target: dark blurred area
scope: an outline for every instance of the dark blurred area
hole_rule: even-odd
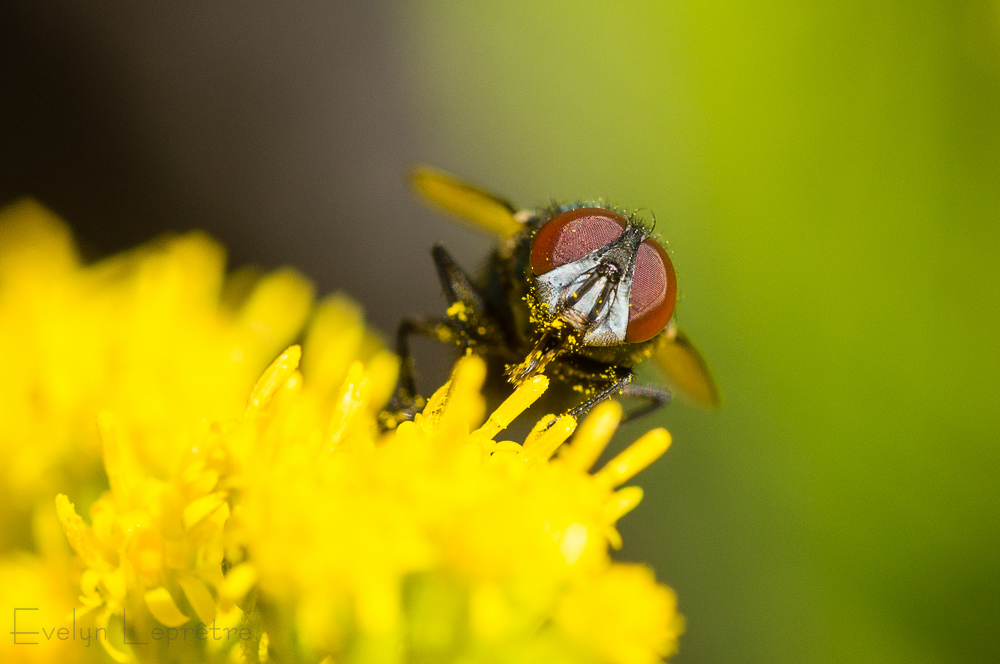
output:
[[[399,16],[393,2],[310,2],[290,7],[277,3],[96,3],[7,1],[0,6],[0,201],[31,195],[71,222],[86,255],[96,257],[128,247],[164,232],[203,228],[229,247],[231,264],[293,265],[317,282],[321,293],[340,288],[361,301],[374,322],[386,331],[403,312],[419,312],[441,304],[436,290],[415,287],[414,274],[432,278],[428,252],[435,221],[412,200],[404,184],[405,172],[416,158],[411,104],[402,79]]]

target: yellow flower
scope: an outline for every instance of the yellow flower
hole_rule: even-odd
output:
[[[152,637],[146,649],[158,653],[154,658],[145,653],[147,660],[160,659],[168,654],[151,634],[154,628],[178,628],[196,617],[204,625],[234,627],[242,617],[231,601],[217,602],[223,582],[223,529],[230,513],[225,491],[217,491],[218,473],[199,461],[188,464],[180,474],[166,481],[150,476],[135,463],[133,451],[109,413],[102,413],[99,424],[104,447],[104,459],[111,488],[90,507],[92,526],[86,526],[64,494],[56,496],[56,510],[72,546],[87,567],[81,577],[81,600],[88,611],[95,608],[94,625],[96,638],[118,663],[132,660],[125,637],[116,641],[109,636],[109,628],[128,636],[127,627],[132,626],[130,643],[135,644]],[[184,597],[187,614],[177,606],[179,597]],[[174,645],[173,653],[190,645],[186,642]]]
[[[165,479],[152,474],[136,450],[137,441],[128,437],[113,414],[105,410],[97,417],[109,490],[90,506],[91,525],[85,524],[66,495],[58,494],[55,509],[71,544],[86,568],[80,579],[83,612],[91,611],[95,637],[115,661],[159,661],[172,658],[205,659],[232,650],[241,653],[250,637],[247,618],[237,605],[253,584],[256,572],[248,564],[234,569],[224,561],[225,528],[231,515],[232,495],[242,483],[235,461],[220,442],[234,440],[233,434],[256,422],[259,409],[271,398],[269,390],[279,387],[266,375],[251,392],[243,417],[203,427],[183,444],[170,451],[170,467],[178,469]],[[322,334],[355,357],[367,357],[374,348],[371,338],[365,334],[356,308],[344,299],[335,296],[321,303],[310,329],[309,338]],[[371,360],[372,365],[383,369],[385,393],[391,388],[395,373],[395,359],[383,352]],[[318,352],[316,362],[328,376],[349,369]],[[196,634],[199,627],[205,630],[201,639]],[[253,634],[255,644],[262,635]]]
[[[6,664],[31,664],[49,662],[71,663],[97,659],[91,657],[100,647],[88,648],[85,641],[70,639],[72,621],[65,619],[72,614],[76,599],[67,582],[72,569],[65,559],[49,559],[19,551],[0,560],[0,605],[5,613],[5,627],[3,637],[0,641],[0,660]]]
[[[670,437],[663,429],[651,431],[596,473],[588,472],[616,429],[622,408],[612,401],[597,408],[567,445],[576,423],[569,417],[541,421],[523,444],[495,438],[547,388],[544,376],[520,388],[481,425],[484,361],[471,355],[460,360],[450,381],[430,399],[423,414],[380,437],[373,417],[391,383],[379,368],[356,363],[327,409],[322,406],[331,399],[311,391],[309,377],[297,374],[298,350],[294,347],[279,358],[259,382],[248,417],[224,439],[241,477],[234,505],[234,556],[253,568],[263,597],[283,607],[281,613],[261,612],[271,644],[295,645],[298,656],[307,661],[329,654],[336,661],[590,661],[623,664],[655,662],[673,652],[681,626],[670,589],[656,584],[646,568],[611,563],[607,546],[621,543],[614,523],[642,498],[638,487],[617,488],[665,451]]]
[[[19,571],[17,584],[7,584],[5,608],[38,606],[38,611],[20,617],[45,616],[40,626],[71,626],[70,611],[60,608],[74,596],[64,533],[56,545],[48,535],[54,528],[61,530],[51,503],[55,491],[66,492],[89,504],[109,482],[103,470],[97,413],[107,410],[104,429],[115,429],[149,479],[140,482],[145,497],[152,495],[159,481],[177,474],[182,452],[201,436],[211,421],[239,416],[252,383],[275,354],[297,335],[311,307],[312,285],[289,269],[261,276],[248,269],[225,278],[223,248],[200,232],[170,237],[90,265],[82,264],[67,226],[39,204],[25,200],[0,210],[0,345],[4,359],[0,392],[0,459],[0,570]],[[67,648],[56,635],[33,647],[18,647],[0,657],[2,661],[86,658],[101,650],[92,640],[80,649]],[[110,532],[123,526],[111,518],[110,499],[101,499],[91,509],[96,524]],[[108,574],[104,586],[121,593],[124,587]],[[142,555],[147,568],[156,556]],[[84,624],[95,617],[78,613]]]
[[[23,201],[0,210],[0,346],[4,351],[3,379],[0,383],[0,456],[0,492],[10,498],[2,503],[4,522],[16,523],[41,500],[50,511],[53,492],[90,484],[99,477],[100,451],[95,417],[101,409],[114,412],[124,433],[136,441],[135,451],[147,465],[161,473],[172,473],[173,450],[185,446],[199,423],[237,416],[252,383],[271,359],[295,337],[309,313],[312,285],[289,269],[258,277],[248,270],[224,279],[224,249],[200,232],[165,239],[88,266],[82,265],[66,225],[35,202]],[[0,550],[29,545],[28,533],[5,529],[0,538]]]
[[[80,590],[73,626],[87,628],[103,649],[56,643],[40,660],[118,661],[535,662],[653,663],[673,653],[682,625],[673,594],[646,567],[615,563],[608,552],[622,543],[615,522],[641,500],[641,489],[622,486],[666,450],[671,438],[662,428],[649,432],[601,469],[590,472],[621,419],[620,405],[605,402],[579,425],[570,417],[543,419],[522,443],[502,439],[502,433],[547,387],[545,376],[530,380],[487,417],[481,391],[486,369],[481,359],[467,355],[414,421],[382,434],[376,418],[394,387],[399,361],[366,332],[359,309],[343,297],[328,298],[315,307],[302,346],[289,347],[253,382],[265,362],[296,334],[310,309],[311,287],[289,271],[254,280],[240,273],[224,279],[220,248],[200,234],[162,241],[90,266],[80,265],[65,227],[36,205],[24,203],[0,213],[0,324],[0,343],[17,352],[0,395],[0,448],[12,462],[0,484],[15,495],[2,509],[32,517],[36,555],[0,559],[0,574],[21,578],[23,591],[49,605],[45,620],[68,624],[65,587],[72,580]],[[58,492],[55,512],[76,555],[77,574],[49,536],[47,513],[33,506],[45,491]],[[6,543],[27,546],[24,533]]]

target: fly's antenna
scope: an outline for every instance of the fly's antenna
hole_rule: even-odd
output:
[[[635,210],[629,215],[629,219],[643,226],[651,235],[655,231],[656,225],[656,218],[654,213],[648,208],[640,208]]]

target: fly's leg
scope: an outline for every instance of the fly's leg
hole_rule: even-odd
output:
[[[448,319],[436,321],[405,319],[400,322],[396,338],[396,351],[401,360],[400,374],[393,402],[399,400],[411,402],[418,399],[415,381],[414,361],[410,350],[409,337],[414,334],[433,339],[443,343],[459,345],[464,350],[474,344],[468,333],[470,314],[478,318],[484,306],[481,296],[466,273],[461,269],[443,246],[435,245],[431,251],[439,280],[449,305]]]
[[[582,403],[575,407],[569,410],[567,414],[571,415],[578,420],[585,415],[597,404],[609,398],[615,394],[623,392],[626,387],[634,378],[634,372],[628,368],[617,367],[614,371],[615,377],[606,386],[599,390]]]
[[[419,319],[403,319],[398,326],[396,338],[396,351],[401,361],[396,388],[388,406],[379,414],[379,422],[382,429],[386,430],[394,428],[402,421],[412,420],[415,414],[424,407],[424,399],[417,394],[414,364],[409,341],[411,335],[415,334],[449,344],[461,343],[458,339],[462,336],[460,331],[455,329],[450,320],[430,321]]]
[[[401,362],[395,398],[399,397],[412,401],[417,395],[414,364],[409,341],[410,336],[415,334],[441,342],[449,344],[462,343],[458,340],[461,335],[454,328],[450,320],[436,321],[428,321],[420,319],[403,319],[397,328],[396,345],[396,350]]]
[[[626,413],[622,423],[628,423],[650,414],[656,411],[670,402],[672,394],[670,390],[662,386],[654,384],[641,384],[631,383],[623,387],[622,395],[628,397],[647,400],[648,404]]]
[[[447,318],[435,321],[419,319],[405,319],[400,322],[396,338],[396,351],[401,360],[399,377],[394,395],[380,419],[383,429],[394,428],[400,421],[409,420],[424,406],[424,400],[417,394],[414,363],[409,341],[410,336],[415,334],[460,347],[465,350],[482,345],[496,347],[497,326],[486,309],[484,299],[469,277],[457,264],[444,247],[435,244],[432,254],[438,277],[449,305]]]
[[[455,261],[442,245],[435,245],[432,250],[432,255],[439,279],[449,304],[449,308],[453,308],[456,303],[461,303],[477,316],[481,316],[485,311],[485,303],[482,296],[469,277]]]
[[[485,299],[466,272],[462,270],[443,246],[435,245],[432,250],[432,255],[440,283],[449,305],[447,313],[449,321],[453,328],[460,331],[460,339],[455,342],[465,350],[479,346],[486,346],[491,349],[503,348],[504,342],[501,327],[493,314],[488,308]]]
[[[588,413],[594,406],[618,393],[626,397],[647,400],[646,404],[625,414],[623,423],[634,421],[655,411],[669,403],[672,393],[666,388],[653,384],[637,384],[632,382],[635,376],[634,372],[630,368],[616,367],[614,371],[615,376],[609,384],[592,395],[584,402],[567,412],[579,419]]]

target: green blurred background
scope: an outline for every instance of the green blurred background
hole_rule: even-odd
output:
[[[488,250],[489,241],[419,210],[400,181],[407,164],[422,160],[452,170],[525,204],[595,196],[656,211],[659,232],[669,241],[681,281],[680,321],[710,360],[726,396],[724,408],[711,414],[674,406],[657,418],[673,431],[675,443],[664,459],[640,477],[647,501],[623,522],[624,559],[649,561],[677,592],[689,625],[676,662],[1000,662],[1000,218],[1000,2],[812,2],[450,2],[274,5],[258,2],[166,9],[11,2],[3,10],[2,71],[0,195],[35,194],[73,221],[94,256],[173,228],[207,227],[232,248],[234,262],[293,263],[328,289],[343,288],[361,300],[375,324],[388,332],[399,316],[442,308],[426,250],[440,240],[470,267]]]

